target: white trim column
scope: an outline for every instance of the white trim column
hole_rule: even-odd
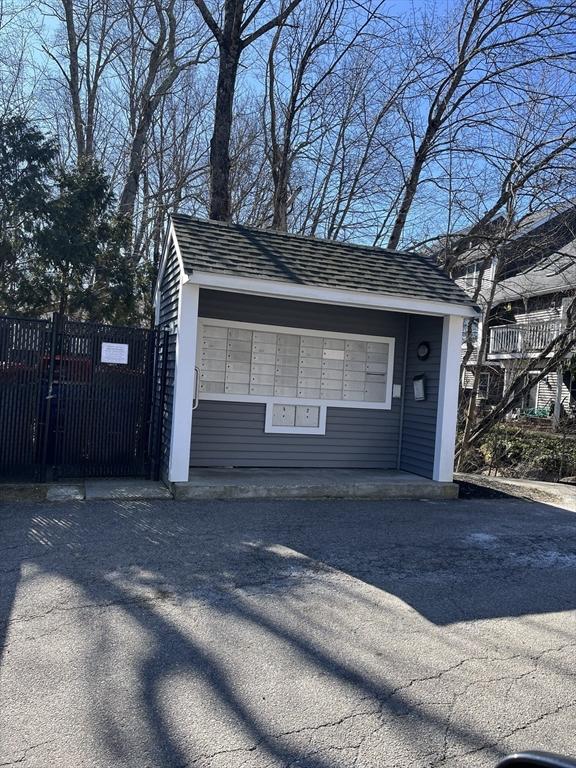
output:
[[[189,473],[193,406],[194,400],[196,352],[198,321],[199,286],[186,282],[180,285],[179,294],[178,327],[177,325],[172,419],[168,478],[170,482],[184,482],[188,480]]]
[[[463,317],[451,315],[444,317],[441,350],[441,359],[439,377],[439,384],[433,477],[434,481],[451,482],[453,478],[458,407]]]
[[[552,421],[554,428],[557,429],[561,420],[563,380],[563,369],[562,365],[559,365],[556,370],[556,386],[554,406]]]

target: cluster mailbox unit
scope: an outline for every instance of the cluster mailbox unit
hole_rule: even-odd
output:
[[[174,215],[168,229],[155,297],[157,325],[169,331],[167,393],[163,425],[163,470],[167,481],[186,482],[191,467],[297,467],[399,469],[448,483],[452,479],[463,318],[477,314],[465,293],[431,262],[416,254],[383,250]]]

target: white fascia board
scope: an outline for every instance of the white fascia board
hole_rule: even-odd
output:
[[[171,222],[170,231],[170,237],[174,244],[176,253],[179,263],[182,283],[188,282],[189,279],[185,268],[182,255],[177,236],[175,231],[173,222]]]
[[[306,286],[285,282],[195,271],[187,276],[191,283],[206,288],[286,299],[385,310],[424,315],[445,316],[478,317],[478,312],[471,306],[381,294],[315,286]]]
[[[168,231],[165,237],[157,276],[155,285],[153,305],[155,310],[155,325],[159,325],[160,301],[160,288],[164,273],[167,260],[167,255],[169,251],[170,236]]]
[[[157,326],[159,322],[159,301],[160,287],[166,266],[170,250],[170,246],[173,242],[176,252],[180,269],[180,284],[188,282],[188,276],[185,270],[182,256],[177,237],[175,232],[173,223],[171,222],[170,226],[166,233],[156,282],[154,294],[155,322]]]

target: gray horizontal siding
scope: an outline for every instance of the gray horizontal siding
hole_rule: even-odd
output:
[[[400,399],[393,399],[391,410],[328,408],[326,435],[297,435],[264,433],[265,405],[258,403],[242,403],[201,400],[193,418],[191,454],[191,466],[288,467],[315,467],[396,469],[398,460],[398,439],[400,424]],[[406,317],[401,314],[250,296],[214,291],[202,290],[200,294],[200,317],[335,332],[388,336],[395,337],[394,383],[402,383],[404,340]]]
[[[397,439],[399,420],[399,408],[389,411],[337,408],[328,408],[326,435],[304,435],[268,434],[264,432],[265,405],[258,403],[243,403],[208,401],[201,400],[193,418],[191,466],[282,467],[317,467],[394,469],[397,461]]]
[[[406,371],[405,397],[400,464],[400,469],[432,478],[434,457],[437,409],[442,336],[442,319],[419,316],[411,316],[409,322]],[[413,377],[424,373],[426,377],[426,400],[417,402],[414,398]],[[425,340],[430,346],[430,355],[426,361],[419,361],[416,351],[419,344]]]
[[[162,278],[159,295],[159,324],[162,326],[177,320],[178,314],[178,307],[180,276],[180,269],[178,260],[173,245],[170,249]]]
[[[396,337],[398,348],[400,337],[404,339],[405,314],[350,308],[323,304],[284,300],[207,290],[201,290],[199,304],[200,317],[251,323],[255,323],[327,331]]]
[[[159,327],[167,327],[172,323],[176,323],[178,318],[178,311],[180,276],[180,267],[173,244],[169,251],[159,291]],[[169,337],[166,351],[167,359],[165,394],[163,408],[161,443],[162,447],[161,464],[161,474],[166,480],[168,471],[169,448],[170,444],[173,406],[176,342],[176,334],[172,333]]]

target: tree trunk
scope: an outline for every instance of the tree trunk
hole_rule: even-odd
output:
[[[240,45],[236,43],[229,43],[225,41],[219,48],[219,67],[213,133],[210,144],[210,203],[209,218],[229,222],[231,205],[230,192],[230,145],[232,128],[234,95],[238,66],[241,50]]]
[[[69,53],[69,79],[68,83],[71,100],[78,161],[86,155],[86,145],[81,102],[80,67],[78,53],[78,39],[75,25],[73,0],[62,0],[65,14],[65,19]]]
[[[288,180],[289,176],[288,163],[287,157],[283,156],[274,160],[273,175],[274,187],[272,228],[281,231],[287,231],[288,225],[287,219],[288,215]]]
[[[129,166],[125,182],[121,195],[118,208],[120,214],[127,217],[131,222],[133,217],[136,198],[138,191],[139,182],[142,170],[143,155],[149,128],[150,119],[142,119],[139,123],[131,145],[130,152]]]

